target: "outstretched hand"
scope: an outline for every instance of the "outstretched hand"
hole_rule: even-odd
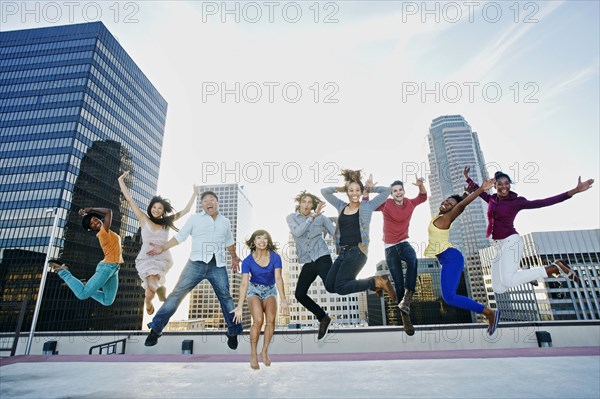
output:
[[[578,179],[578,183],[575,189],[577,193],[583,192],[587,190],[591,187],[594,182],[594,180],[593,179],[589,179],[583,182],[581,180],[581,176],[579,176]]]
[[[118,179],[119,182],[120,180],[120,182],[125,180],[125,178],[129,176],[129,171],[125,171]]]
[[[373,180],[373,176],[374,175],[370,174],[368,179],[366,180],[364,185],[366,193],[367,192],[372,192],[373,186],[374,188],[377,183],[376,181],[374,184]]]
[[[421,187],[424,185],[424,180],[425,182],[424,178],[420,177],[421,178],[417,178],[415,183],[412,184],[420,188]]]
[[[487,179],[482,183],[481,188],[485,191],[489,190],[489,189],[493,188],[496,180],[493,178],[491,179]]]
[[[322,214],[323,213],[323,209],[326,205],[326,203],[322,201],[317,205],[317,206],[316,210],[315,210],[313,219]]]
[[[200,194],[200,190],[201,186],[199,185],[194,184],[193,187],[193,191],[196,196]]]
[[[465,179],[469,179],[469,175],[470,169],[469,167],[465,167],[463,171],[463,176],[464,174]]]

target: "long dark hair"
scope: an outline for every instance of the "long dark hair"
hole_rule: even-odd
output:
[[[147,214],[151,222],[152,222],[165,228],[170,228],[175,231],[179,231],[175,226],[173,221],[174,217],[173,213],[174,209],[169,200],[165,199],[160,196],[154,196],[151,200],[149,205],[147,209]],[[155,203],[162,203],[164,210],[163,214],[161,218],[156,218],[152,215],[151,210]]]
[[[344,177],[345,182],[345,186],[346,192],[348,192],[348,188],[351,183],[357,183],[360,187],[361,191],[364,191],[364,185],[361,181],[361,170],[342,169],[340,175]]]
[[[260,229],[255,231],[254,231],[251,236],[246,242],[246,244],[251,251],[252,252],[256,251],[256,246],[254,242],[257,236],[266,235],[267,239],[267,249],[273,252],[277,250],[277,246],[273,242],[270,234],[265,230]]]

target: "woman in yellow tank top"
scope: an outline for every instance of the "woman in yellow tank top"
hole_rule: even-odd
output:
[[[442,202],[439,209],[439,214],[432,219],[428,227],[429,239],[428,245],[425,251],[425,257],[437,257],[442,267],[440,279],[443,299],[447,304],[485,315],[488,321],[488,334],[492,336],[498,325],[501,314],[500,310],[493,310],[467,297],[455,294],[464,268],[464,258],[460,251],[453,247],[449,240],[449,230],[453,222],[473,200],[483,192],[493,187],[493,179],[486,181],[476,190],[463,199],[460,195],[453,195]]]

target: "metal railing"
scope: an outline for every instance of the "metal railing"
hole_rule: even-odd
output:
[[[20,304],[20,309],[14,335],[9,336],[9,338],[12,338],[12,343],[10,347],[0,347],[0,352],[6,352],[10,351],[10,357],[15,355],[22,326],[24,318],[26,311],[27,300],[20,302],[5,302],[1,304],[2,308],[9,309],[16,309]]]
[[[120,354],[125,354],[126,343],[127,337],[122,339],[105,343],[93,346],[89,350],[89,355],[93,354],[94,349],[99,349],[99,355],[105,354],[109,355]],[[117,354],[117,346],[121,343],[121,351]],[[107,353],[103,353],[105,349]]]

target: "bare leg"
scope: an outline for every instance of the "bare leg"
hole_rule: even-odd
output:
[[[264,321],[264,317],[262,301],[258,297],[254,296],[250,296],[248,299],[248,303],[252,318],[252,325],[250,329],[250,341],[251,347],[250,362],[251,368],[255,369],[259,369],[259,366],[257,354],[257,347],[260,336],[261,329]]]
[[[261,355],[263,363],[267,366],[270,366],[271,363],[268,354],[268,347],[273,336],[275,327],[275,321],[277,309],[277,304],[276,297],[272,296],[263,301],[264,312],[266,317],[266,323],[264,332],[264,336],[263,347],[261,351]]]
[[[150,288],[146,288],[145,293],[145,305],[148,315],[152,315],[155,311],[154,307],[152,303],[152,299],[154,298],[155,293]]]
[[[154,312],[154,307],[151,301],[154,299],[155,295],[156,288],[158,284],[158,275],[149,275],[147,278],[147,287],[145,293],[145,300],[146,310],[149,315],[152,315]]]

